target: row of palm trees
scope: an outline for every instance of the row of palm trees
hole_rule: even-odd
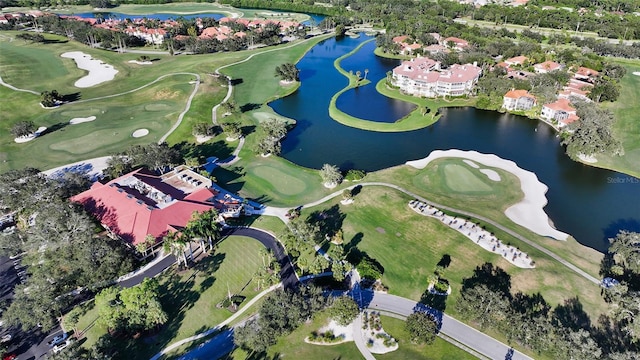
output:
[[[192,218],[180,232],[169,232],[163,239],[163,248],[165,252],[170,253],[175,256],[178,261],[179,266],[182,262],[186,266],[188,265],[187,250],[189,253],[189,259],[193,259],[193,251],[191,245],[191,241],[197,241],[203,253],[207,252],[207,245],[209,251],[213,250],[215,245],[220,238],[220,225],[217,220],[219,215],[216,209],[211,209],[201,213],[196,211],[192,214]]]

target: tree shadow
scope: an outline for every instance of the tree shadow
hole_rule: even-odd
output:
[[[324,234],[330,237],[334,235],[337,231],[341,229],[345,218],[346,218],[346,214],[342,213],[338,205],[337,204],[326,210],[319,211],[315,211],[308,216],[306,221],[312,225],[316,225],[319,227],[321,234]]]
[[[348,243],[346,243],[344,247],[345,253],[349,253],[352,248],[357,248],[357,245],[362,241],[364,234],[361,232],[357,232]]]
[[[60,100],[67,103],[76,101],[80,99],[81,97],[81,93],[79,92],[74,92],[76,93],[66,94],[61,96]]]
[[[69,40],[67,39],[63,40],[57,39],[50,39],[46,38],[41,42],[44,44],[59,44],[68,43]]]
[[[236,86],[242,84],[244,82],[242,78],[233,78],[235,79],[231,79],[230,82],[232,86]]]
[[[352,196],[356,196],[362,191],[363,187],[362,185],[356,185],[352,190]]]
[[[258,109],[262,106],[261,104],[253,103],[245,103],[239,107],[239,110],[243,113],[254,110]]]
[[[431,293],[428,288],[421,296],[421,298],[419,302],[432,308],[444,312],[446,308],[446,301],[449,296],[435,294]]]
[[[195,144],[184,141],[172,146],[177,150],[186,158],[197,158],[202,163],[207,157],[215,156],[220,159],[225,159],[230,157],[235,149],[229,146],[225,140],[219,140],[214,142],[207,142],[200,144]]]
[[[448,254],[444,254],[439,261],[436,266],[440,266],[445,269],[449,267],[451,263],[451,256]]]
[[[577,296],[573,298],[566,299],[562,305],[558,305],[554,310],[552,314],[552,321],[555,323],[575,331],[582,329],[589,331],[591,328],[591,324],[589,316],[583,309],[583,307]]]
[[[256,131],[256,126],[254,125],[246,125],[248,126],[243,126],[241,127],[241,131],[244,137],[245,136],[250,135]]]
[[[462,291],[469,289],[481,284],[485,284],[490,291],[501,293],[510,299],[511,297],[510,290],[511,288],[510,275],[500,268],[495,266],[491,263],[487,262],[475,268],[472,278],[463,279],[463,284]]]
[[[636,352],[640,351],[640,343],[634,343],[624,330],[621,329],[618,323],[605,314],[601,314],[598,319],[598,326],[591,329],[591,333],[593,338],[602,349],[607,349],[608,353],[617,352],[626,352],[624,351]]]
[[[62,130],[70,124],[67,122],[59,122],[47,128],[44,132],[39,135],[41,137],[47,135],[56,131]]]

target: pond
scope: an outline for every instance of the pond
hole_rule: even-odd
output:
[[[558,229],[575,237],[580,243],[604,252],[608,246],[607,239],[614,236],[621,229],[640,232],[640,179],[619,173],[587,166],[570,160],[566,155],[555,132],[544,123],[518,116],[468,108],[441,109],[443,115],[437,123],[421,130],[399,133],[378,133],[347,127],[330,118],[327,111],[330,98],[347,84],[347,79],[335,70],[332,61],[352,50],[370,37],[362,36],[357,39],[349,38],[325,40],[310,50],[297,65],[300,70],[301,86],[294,94],[269,104],[280,115],[298,120],[297,125],[284,140],[282,156],[298,165],[318,169],[325,163],[336,164],[344,170],[352,168],[373,171],[401,164],[407,161],[425,157],[433,150],[460,149],[495,154],[502,158],[514,161],[522,168],[534,172],[549,188],[547,196],[549,202],[545,210]],[[371,42],[353,56],[343,61],[343,68],[354,71],[367,69],[371,84],[346,92],[338,98],[337,105],[339,109],[351,115],[371,120],[393,122],[411,111],[413,105],[386,98],[374,92],[375,83],[399,62],[376,57],[372,52],[375,45]]]

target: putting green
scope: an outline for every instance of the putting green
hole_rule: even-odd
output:
[[[454,191],[463,193],[491,192],[493,188],[487,184],[478,176],[464,165],[454,164],[450,163],[444,165],[441,171],[444,176],[447,187]]]
[[[275,191],[279,192],[285,195],[297,195],[302,193],[307,187],[304,182],[292,176],[277,169],[267,166],[259,166],[250,170],[253,174],[269,183]]]

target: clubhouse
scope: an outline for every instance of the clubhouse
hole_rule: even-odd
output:
[[[131,246],[145,242],[148,236],[155,238],[156,245],[160,244],[164,236],[171,232],[178,232],[186,226],[195,211],[201,213],[215,208],[220,213],[219,222],[226,218],[239,217],[243,210],[243,199],[229,193],[213,184],[211,180],[193,171],[185,166],[180,166],[167,173],[158,175],[144,168],[138,169],[106,183],[95,182],[89,189],[71,198],[72,201],[80,204],[97,218],[113,237],[120,239]]]

